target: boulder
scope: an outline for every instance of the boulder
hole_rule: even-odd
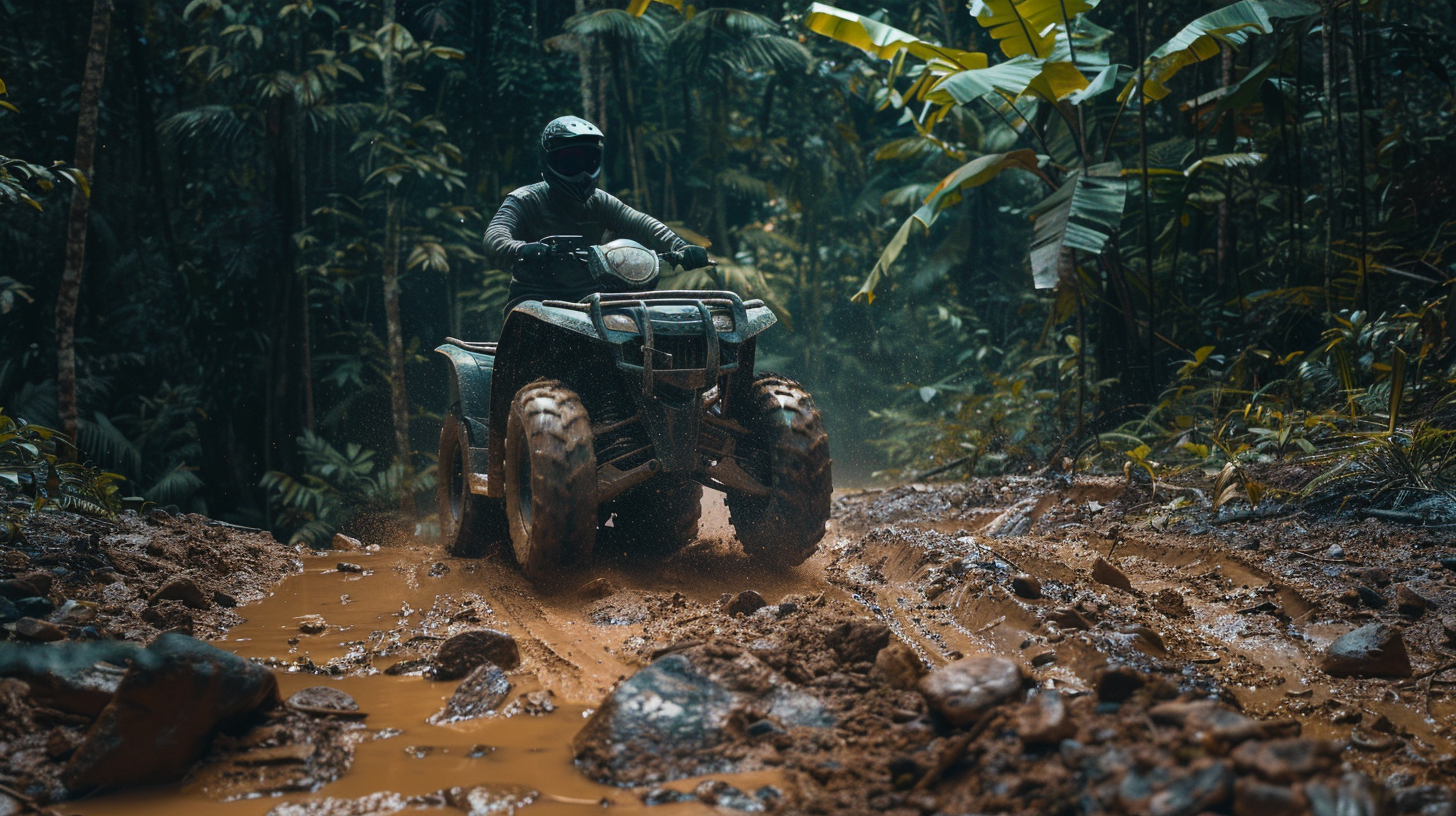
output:
[[[920,681],[919,688],[930,707],[946,718],[952,725],[963,727],[971,725],[985,712],[1016,695],[1022,690],[1023,680],[1020,668],[1012,661],[998,656],[974,656],[961,659],[935,670]]]
[[[484,663],[477,667],[459,684],[442,711],[429,720],[435,724],[455,722],[477,718],[498,710],[510,694],[512,684],[500,668],[490,663]]]
[[[1379,622],[1365,625],[1337,638],[1328,648],[1320,663],[1321,670],[1334,677],[1409,677],[1412,673],[1410,661],[1400,630]]]
[[[166,583],[148,598],[148,603],[154,605],[163,600],[174,600],[179,601],[189,608],[196,610],[205,610],[210,607],[209,598],[190,578],[176,578]]]
[[[464,678],[477,667],[485,663],[491,663],[505,670],[512,670],[519,666],[521,661],[518,644],[510,634],[491,629],[478,629],[460,633],[448,639],[441,647],[433,661],[435,679],[452,680]]]
[[[191,764],[206,751],[215,732],[240,725],[261,708],[271,707],[278,702],[277,682],[270,670],[181,634],[163,634],[132,660],[115,693],[60,774],[65,785],[74,794],[93,789],[166,783],[182,778]]]

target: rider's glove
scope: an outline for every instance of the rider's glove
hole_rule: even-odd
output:
[[[672,253],[674,262],[686,270],[693,270],[709,266],[709,255],[705,248],[694,245],[689,245]]]
[[[518,250],[517,259],[524,262],[528,262],[541,259],[550,254],[551,248],[547,245],[543,243],[526,243]]]

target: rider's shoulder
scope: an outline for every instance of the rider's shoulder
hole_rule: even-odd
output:
[[[548,191],[548,186],[546,182],[543,181],[532,184],[523,186],[517,188],[507,195],[507,198],[513,198],[521,200],[527,200],[545,196]]]

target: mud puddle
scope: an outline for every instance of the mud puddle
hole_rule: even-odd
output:
[[[118,793],[66,804],[61,812],[89,816],[213,814],[261,816],[282,803],[356,798],[380,792],[419,797],[456,786],[488,785],[537,791],[530,814],[577,814],[607,806],[620,813],[646,812],[637,793],[590,781],[573,766],[571,741],[602,696],[639,667],[621,656],[639,630],[623,621],[590,622],[587,608],[598,599],[577,589],[595,577],[618,593],[681,592],[703,603],[742,589],[752,572],[738,559],[717,552],[731,535],[722,502],[706,496],[701,541],[668,565],[623,564],[612,551],[601,552],[594,567],[551,591],[539,592],[497,557],[477,560],[449,558],[433,547],[374,548],[302,558],[303,571],[284,580],[265,600],[237,609],[244,619],[213,645],[275,666],[283,697],[310,686],[334,687],[351,695],[366,714],[349,773],[315,791],[217,802],[195,783]],[[457,683],[432,681],[416,672],[395,677],[383,672],[393,664],[408,662],[415,649],[427,651],[461,627],[489,627],[512,635],[521,650],[522,666],[508,673],[514,689],[498,715],[442,725],[427,721],[443,709]],[[824,565],[807,565],[779,576],[752,576],[753,586],[780,592],[815,584]],[[747,790],[783,782],[772,771],[712,776]],[[652,807],[653,813],[714,813],[701,802],[673,802]],[[690,777],[663,787],[688,792],[702,780]],[[321,619],[325,630],[307,635],[299,627],[317,628]]]

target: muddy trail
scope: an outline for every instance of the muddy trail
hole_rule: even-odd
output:
[[[271,670],[283,702],[225,730],[180,783],[92,796],[54,806],[66,814],[379,814],[420,810],[449,813],[719,812],[1456,814],[1456,553],[1448,531],[1298,517],[1218,518],[1200,505],[1198,490],[1083,477],[1074,483],[1015,478],[842,493],[821,551],[800,567],[770,572],[754,567],[735,546],[722,504],[708,500],[699,541],[665,563],[645,566],[606,546],[588,570],[551,591],[535,589],[499,556],[477,560],[446,558],[432,545],[405,543],[302,556],[281,583],[194,627],[218,647]],[[39,748],[67,761],[63,739],[79,740],[86,722]],[[162,601],[133,601],[135,618],[157,608],[179,610]]]

